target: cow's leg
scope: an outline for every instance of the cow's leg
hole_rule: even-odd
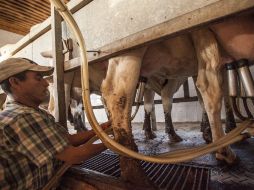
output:
[[[65,73],[64,78],[64,82],[65,94],[65,98],[66,114],[66,118],[68,118],[68,107],[70,106],[71,100],[71,90],[74,77],[74,72],[67,72],[69,73]]]
[[[153,102],[151,116],[151,120],[152,130],[155,131],[157,130],[156,113],[155,112],[155,105]]]
[[[152,131],[151,126],[151,120],[152,114],[151,116],[153,109],[152,111],[154,104],[154,100],[155,92],[153,90],[146,88],[145,87],[144,96],[144,106],[145,114],[143,128],[145,132],[145,135],[146,139],[151,139],[156,138],[156,136],[154,132]]]
[[[71,112],[68,114],[68,119],[69,117],[69,116],[73,116],[73,122],[74,128],[77,132],[82,131],[86,131],[88,130],[85,125],[84,114],[83,108],[83,104],[78,102],[77,100],[72,99],[70,106],[69,105]]]
[[[165,120],[165,131],[168,135],[170,142],[172,142],[173,143],[182,141],[182,138],[176,134],[172,121],[171,112],[172,111],[173,97],[174,93],[178,90],[182,83],[182,82],[179,81],[182,79],[170,79],[164,87],[162,88],[161,93],[162,103],[164,112]]]
[[[236,128],[236,124],[233,111],[231,105],[230,100],[228,95],[225,95],[224,98],[224,103],[226,116],[225,127],[225,132],[228,133],[235,128]]]
[[[221,112],[222,96],[222,90],[221,88],[222,84],[222,80],[220,64],[220,60],[217,43],[211,31],[204,29],[192,32],[194,44],[196,49],[199,66],[198,64],[198,77],[196,85],[200,92],[201,93],[208,116],[212,131],[213,141],[215,141],[224,136],[224,132],[222,128],[222,125],[220,116]],[[220,160],[224,160],[229,163],[236,161],[236,156],[233,151],[228,146],[217,151],[216,158]]]
[[[75,123],[74,122],[74,118],[71,111],[71,104],[68,108],[68,119],[71,124]]]
[[[199,91],[196,86],[195,84],[195,87],[197,94],[198,100],[202,110],[202,120],[200,125],[201,129],[200,127],[203,137],[203,138],[206,142],[208,144],[212,142],[212,134],[210,125],[207,113],[206,112],[203,100],[201,95]],[[197,78],[196,76],[191,77],[193,78],[194,83],[196,84]]]
[[[135,90],[137,85],[140,71],[141,63],[145,49],[143,49],[138,51],[138,50],[110,59],[107,74],[102,84],[102,95],[105,100],[106,105],[108,109],[111,120],[115,138],[116,141],[130,149],[138,151],[137,147],[134,141],[131,129],[131,120],[130,122],[132,105],[134,98]],[[150,187],[151,185],[144,172],[140,165],[138,160],[122,156],[120,156],[121,177],[127,182],[141,186]]]
[[[223,89],[224,104],[226,117],[225,124],[225,132],[227,133],[234,129],[235,127],[236,129],[236,124],[233,111],[230,101],[228,86],[227,81],[227,77],[226,73],[222,75],[224,76],[223,79],[223,85],[224,91]]]

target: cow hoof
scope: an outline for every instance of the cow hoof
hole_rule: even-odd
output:
[[[238,164],[240,160],[240,158],[233,152],[231,151],[233,150],[228,149],[230,150],[227,150],[223,152],[216,153],[216,158],[219,162],[224,163],[231,166],[234,165]]]
[[[234,129],[236,128],[236,123],[234,122],[226,122],[225,126],[226,124],[225,131],[227,133],[228,133]]]
[[[200,131],[202,132],[206,131],[204,130],[211,127],[210,126],[209,121],[202,121],[200,125]]]
[[[144,190],[148,189],[150,190],[154,190],[158,189],[155,185],[149,178],[146,174],[139,161],[134,159],[121,156],[120,157],[120,161],[121,175],[121,179],[126,183],[127,189]]]
[[[183,139],[179,136],[176,134],[175,135],[171,136],[173,135],[169,135],[169,137],[170,143],[174,143],[181,142]]]
[[[212,134],[210,128],[204,128],[203,131],[203,135],[202,133],[203,138],[207,144],[211,143],[212,141]]]
[[[231,167],[239,165],[240,161],[240,159],[237,155],[235,159],[233,162],[228,162],[225,160],[221,160],[216,158],[217,160],[217,165],[219,166],[223,166],[221,167],[226,166]]]
[[[145,131],[145,136],[147,140],[153,139],[156,138],[156,134],[153,132],[152,131],[150,132]]]

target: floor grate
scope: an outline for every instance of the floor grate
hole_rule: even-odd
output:
[[[196,190],[209,190],[210,174],[210,168],[206,167],[181,164],[160,164],[141,161],[141,165],[145,171],[147,175],[154,183],[159,189],[164,190]],[[118,159],[118,155],[106,153],[104,152],[88,160],[79,166],[75,166],[75,170],[78,170],[80,168],[95,171],[110,176],[114,177],[119,178],[121,173]]]

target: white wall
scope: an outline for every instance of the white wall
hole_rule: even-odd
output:
[[[6,58],[7,54],[8,56],[10,52],[12,48],[12,46],[13,46],[21,39],[24,37],[21,35],[10,32],[3,30],[0,29],[0,61],[1,61]]]
[[[20,40],[23,36],[21,35],[10,32],[0,29],[0,48],[7,44],[13,44]]]

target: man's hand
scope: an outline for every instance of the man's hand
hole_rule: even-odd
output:
[[[101,128],[104,130],[105,130],[111,127],[111,121],[107,121],[107,122],[100,124]]]

